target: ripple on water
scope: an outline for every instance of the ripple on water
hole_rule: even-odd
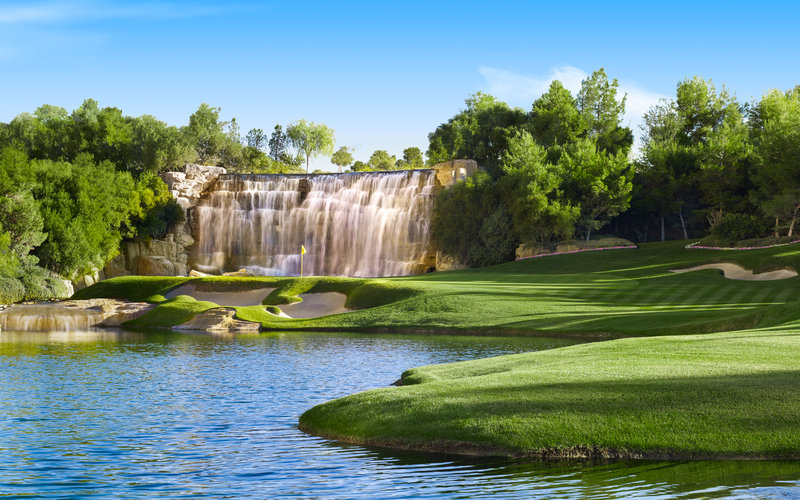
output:
[[[352,498],[576,498],[793,498],[799,496],[800,463],[792,462],[700,462],[546,463],[433,455],[347,445],[304,434],[295,427],[300,414],[311,406],[336,397],[392,383],[403,370],[416,366],[556,347],[574,342],[549,339],[303,334],[282,334],[228,338],[189,334],[104,331],[65,336],[42,333],[0,333],[0,474],[0,495],[12,497],[169,498],[306,496]]]

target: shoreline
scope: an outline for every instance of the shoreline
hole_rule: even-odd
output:
[[[438,440],[427,443],[388,438],[359,438],[339,436],[334,434],[318,433],[314,429],[300,423],[298,429],[309,435],[343,443],[394,450],[414,451],[437,454],[492,458],[527,459],[546,461],[585,460],[585,461],[606,460],[612,461],[623,460],[681,461],[726,460],[756,461],[777,460],[800,460],[800,453],[783,455],[706,453],[671,451],[641,451],[599,447],[577,446],[569,448],[549,448],[527,453],[518,453],[505,448],[487,445],[483,446],[467,442]]]

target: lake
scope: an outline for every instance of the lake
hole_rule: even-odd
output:
[[[316,404],[351,393],[389,385],[410,367],[565,346],[576,342],[562,339],[439,336],[276,333],[235,337],[165,332],[149,333],[103,330],[84,332],[0,332],[0,496],[34,498],[263,498],[284,496],[350,498],[793,498],[800,497],[800,462],[751,461],[661,462],[652,461],[547,463],[504,459],[486,459],[397,451],[342,444],[304,434],[296,428],[298,415]]]

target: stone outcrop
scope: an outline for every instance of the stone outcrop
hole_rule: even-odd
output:
[[[119,254],[101,271],[102,275],[101,279],[130,274],[150,276],[189,276],[189,251],[194,242],[191,232],[192,213],[194,208],[217,179],[227,171],[222,167],[188,164],[183,172],[166,172],[162,177],[176,202],[181,206],[186,215],[186,221],[174,229],[163,239],[140,240],[123,243]],[[98,280],[92,279],[92,283]]]
[[[475,160],[458,159],[436,164],[432,167],[436,172],[437,185],[444,187],[452,185],[465,180],[469,176],[477,172],[480,168]]]
[[[246,332],[255,333],[259,331],[260,327],[259,323],[245,321],[234,318],[236,310],[228,307],[221,307],[208,310],[195,316],[190,320],[174,328],[178,330],[205,331],[210,332],[233,332],[242,333]]]

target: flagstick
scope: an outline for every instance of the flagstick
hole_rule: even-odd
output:
[[[304,276],[303,275],[303,253],[301,250],[301,260],[300,273],[300,277]]]

